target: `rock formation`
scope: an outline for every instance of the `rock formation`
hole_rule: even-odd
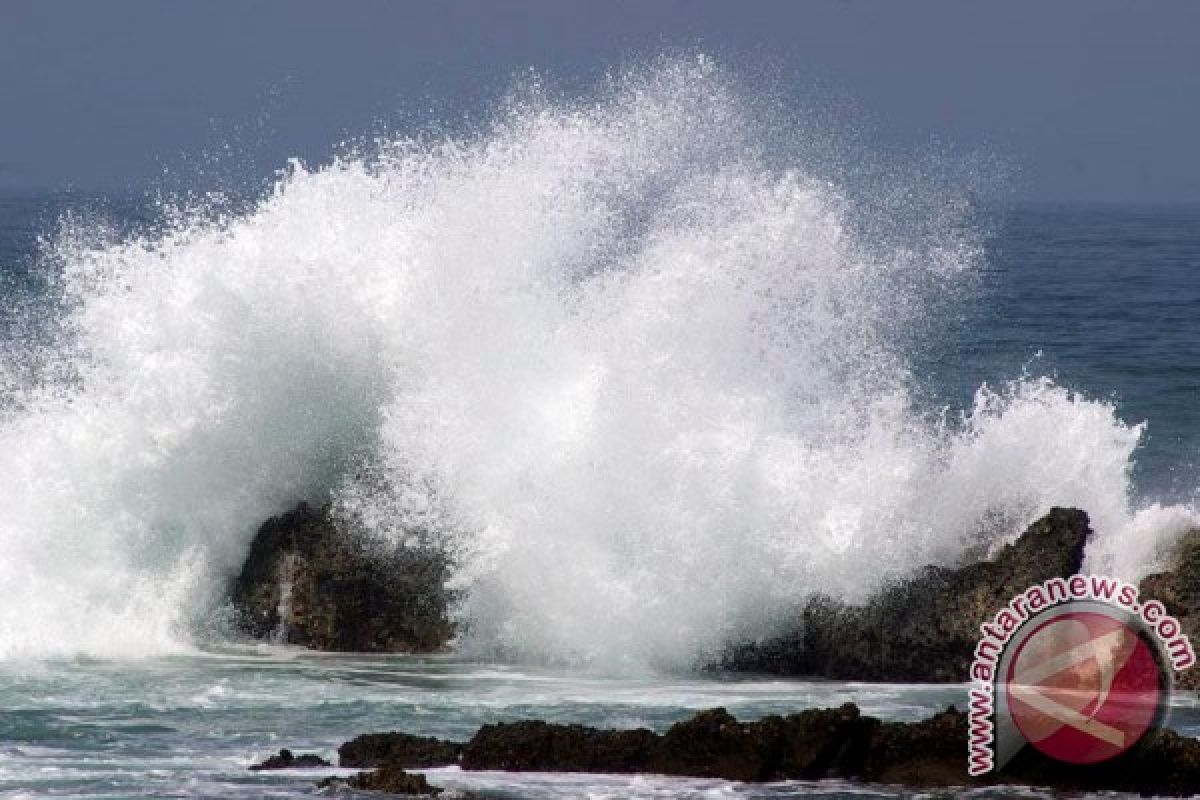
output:
[[[1200,648],[1200,528],[1187,533],[1177,545],[1170,571],[1147,576],[1140,584],[1139,593],[1143,599],[1156,599],[1162,602],[1168,613],[1179,620],[1183,633],[1189,638],[1194,648]],[[1200,667],[1194,667],[1177,675],[1175,683],[1176,688],[1200,690]]]
[[[431,652],[443,649],[453,634],[453,626],[447,616],[448,597],[444,587],[448,566],[445,555],[429,547],[387,546],[336,526],[326,508],[314,509],[302,504],[290,512],[267,520],[256,535],[242,570],[233,585],[232,600],[243,628],[252,635],[320,650],[350,652]]]
[[[771,641],[746,643],[732,649],[721,666],[733,670],[828,677],[836,679],[905,682],[957,682],[966,680],[980,625],[1020,591],[1051,578],[1071,576],[1081,568],[1084,547],[1091,532],[1086,513],[1072,509],[1055,508],[1031,525],[1016,541],[1003,547],[992,559],[957,568],[928,567],[905,582],[878,592],[863,605],[851,605],[823,595],[810,600],[791,631]]]
[[[743,723],[721,708],[701,712],[660,734],[647,730],[606,730],[532,720],[483,726],[461,749],[461,769],[553,772],[642,773],[727,779],[748,782],[834,779],[922,788],[995,785],[1033,786],[1078,792],[1111,790],[1162,796],[1186,796],[1200,790],[1200,741],[1166,730],[1152,731],[1135,747],[1111,761],[1081,767],[1054,761],[1027,747],[999,773],[973,779],[966,774],[968,716],[952,707],[928,719],[912,723],[882,721],[862,714],[853,703],[834,709],[815,709]],[[402,761],[383,761],[379,770],[351,780],[356,788],[381,788],[403,772]],[[457,762],[449,758],[455,746],[445,742],[446,765]]]
[[[330,763],[316,754],[304,754],[296,755],[287,749],[281,749],[278,754],[270,756],[262,762],[251,766],[247,769],[253,771],[304,768],[329,767]]]

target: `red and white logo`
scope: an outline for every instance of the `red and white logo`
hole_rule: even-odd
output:
[[[977,777],[1002,768],[1028,745],[1053,759],[1081,766],[1112,759],[1134,747],[1150,730],[1164,723],[1173,674],[1194,667],[1196,654],[1180,623],[1159,600],[1140,598],[1136,584],[1100,575],[1074,575],[1046,580],[1019,593],[980,626],[981,637],[975,650],[968,693],[968,774]]]
[[[1146,638],[1117,615],[1097,610],[1067,610],[1039,624],[1020,641],[1003,676],[1011,719],[1027,742],[1048,756],[1068,763],[1091,764],[1110,759],[1134,746],[1155,723],[1168,690],[1167,678]]]

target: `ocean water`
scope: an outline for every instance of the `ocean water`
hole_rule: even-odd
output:
[[[271,187],[239,196],[16,194],[0,197],[0,655],[0,792],[13,796],[294,796],[313,792],[308,774],[250,775],[244,766],[283,746],[326,754],[351,735],[381,728],[462,737],[484,721],[528,717],[662,728],[696,709],[720,704],[746,718],[851,700],[886,718],[918,718],[963,698],[963,687],[868,686],[695,676],[695,667],[730,642],[771,634],[815,590],[854,599],[921,566],[975,557],[1008,540],[1051,505],[1078,505],[1093,516],[1087,568],[1134,578],[1160,566],[1174,539],[1195,523],[1199,339],[1189,313],[1200,293],[1200,209],[1020,207],[990,200],[988,172],[974,162],[896,161],[839,147],[837,134],[789,117],[701,58],[620,75],[583,101],[517,91],[479,131],[358,144],[322,165],[288,164]],[[336,514],[401,547],[417,535],[452,551],[463,631],[452,657],[327,657],[241,644],[224,623],[223,594],[261,520],[300,501],[333,502]],[[834,785],[746,786],[639,778],[469,775],[450,770],[436,779],[509,797],[866,795],[893,791]],[[1180,694],[1171,724],[1198,733],[1194,695]]]

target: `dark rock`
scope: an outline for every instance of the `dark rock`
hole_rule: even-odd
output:
[[[484,725],[464,748],[461,764],[464,770],[549,771],[626,773],[650,771],[659,737],[649,730],[599,730],[579,725],[560,725],[537,721]]]
[[[885,722],[861,715],[852,703],[836,709],[816,709],[742,724],[722,708],[702,712],[659,735],[647,730],[602,730],[576,725],[560,725],[535,720],[483,726],[465,747],[461,763],[462,769],[561,772],[651,773],[748,781],[815,780],[830,778],[922,788],[957,786],[1016,785],[1081,792],[1118,791],[1167,796],[1188,796],[1200,790],[1200,741],[1166,730],[1152,731],[1131,750],[1112,760],[1080,767],[1052,760],[1027,746],[999,773],[972,779],[967,773],[968,716],[952,707],[928,719],[913,723]],[[374,773],[363,773],[349,780],[353,788],[400,792],[408,783],[402,768],[390,761]],[[427,784],[414,783],[416,792],[436,791]]]
[[[1200,647],[1200,529],[1194,529],[1185,534],[1177,545],[1172,560],[1170,571],[1149,575],[1140,583],[1139,594],[1144,599],[1158,599],[1169,613],[1180,621],[1182,633],[1186,635],[1194,647]],[[1175,687],[1185,689],[1200,690],[1200,668],[1194,667],[1175,676]]]
[[[457,764],[464,746],[459,743],[446,741],[431,737],[416,736],[397,732],[362,735],[340,746],[338,750],[340,767],[372,768],[387,764],[404,768],[427,768]]]
[[[850,702],[837,709],[812,709],[781,718],[764,718],[757,725],[774,725],[772,719],[779,719],[781,742],[778,762],[773,775],[774,779],[790,779],[813,780],[831,778],[850,778],[862,773],[870,734],[879,725],[876,719],[861,716],[858,707]]]
[[[690,719],[675,724],[660,738],[653,763],[653,771],[673,775],[718,778],[745,781],[763,781],[771,778],[780,759],[781,731],[773,720],[768,724],[742,725],[722,707],[698,713]]]
[[[430,785],[424,775],[409,773],[399,767],[389,765],[369,772],[361,772],[351,777],[345,782],[353,789],[381,792],[391,794],[418,795],[432,796],[444,791],[440,788]]]
[[[850,704],[835,710],[811,710],[787,717],[772,716],[752,723],[741,724],[724,709],[704,711],[671,727],[661,736],[648,730],[600,730],[578,725],[558,725],[535,720],[483,726],[465,747],[460,766],[468,770],[555,771],[621,773],[650,773],[747,781],[760,781],[795,778],[810,779],[855,775],[862,761],[865,734],[875,722],[861,718],[856,707]]]
[[[1030,526],[1014,543],[1007,545],[992,559],[958,568],[928,567],[908,581],[878,592],[865,605],[850,605],[828,597],[818,596],[807,603],[793,631],[769,641],[743,644],[732,649],[721,665],[734,670],[819,676],[853,680],[955,682],[966,679],[973,651],[980,635],[978,627],[1020,591],[1054,577],[1067,577],[1081,568],[1084,547],[1091,532],[1086,514],[1079,510],[1056,508]]]
[[[294,510],[264,523],[254,540],[242,571],[233,585],[232,600],[244,630],[259,638],[275,637],[287,643],[328,651],[359,652],[432,652],[444,648],[454,631],[446,613],[449,599],[444,588],[449,566],[443,553],[432,547],[384,547],[350,531],[341,530],[331,519],[328,508],[315,509],[303,504]]]
[[[967,742],[968,716],[952,707],[928,719],[913,723],[877,723],[872,726],[866,740],[862,765],[856,776],[869,782],[921,787],[959,786],[974,782],[967,775]]]
[[[283,769],[324,767],[331,766],[329,762],[314,754],[301,754],[297,756],[287,749],[281,749],[278,754],[269,757],[261,763],[250,766],[248,769],[252,771]]]

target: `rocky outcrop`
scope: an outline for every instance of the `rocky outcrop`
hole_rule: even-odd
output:
[[[1081,568],[1084,547],[1091,533],[1086,513],[1072,509],[1054,508],[991,559],[959,568],[929,567],[905,582],[879,592],[863,605],[851,605],[822,595],[809,600],[791,632],[769,641],[746,643],[732,649],[721,665],[732,670],[816,676],[850,680],[925,682],[955,682],[965,680],[981,624],[1020,591],[1051,578],[1071,576]]]
[[[441,793],[443,789],[430,785],[425,777],[420,774],[409,773],[397,766],[389,765],[375,770],[360,772],[347,778],[327,778],[318,782],[317,787],[325,789],[335,789],[346,787],[362,791],[371,791],[394,795],[434,796]]]
[[[429,547],[388,547],[336,526],[327,508],[315,509],[304,504],[263,524],[254,540],[242,570],[233,585],[232,600],[242,627],[251,635],[320,650],[350,652],[432,652],[444,648],[454,632],[447,615],[448,598],[444,586],[449,566],[443,553]]]
[[[601,730],[578,725],[560,725],[533,720],[483,726],[464,747],[461,768],[469,770],[552,771],[628,773],[645,772],[651,769],[659,736],[648,730]]]
[[[861,774],[870,732],[878,722],[861,716],[856,706],[849,704],[837,709],[804,711],[787,717],[773,716],[743,724],[722,708],[703,711],[672,726],[661,735],[649,730],[602,730],[576,725],[556,725],[535,720],[483,726],[465,747],[461,768],[469,770],[558,771],[605,773],[649,773],[755,782],[794,779],[850,778]]]
[[[252,771],[305,768],[328,767],[331,763],[314,754],[304,754],[296,755],[287,749],[281,749],[277,755],[272,755],[260,763],[247,767]]]
[[[1140,584],[1139,593],[1143,599],[1156,599],[1162,602],[1168,613],[1179,620],[1182,631],[1196,647],[1200,647],[1200,529],[1193,529],[1183,536],[1177,545],[1173,556],[1170,571],[1147,576]],[[1175,687],[1185,689],[1200,690],[1200,668],[1192,668],[1176,675]]]
[[[968,715],[953,708],[916,723],[884,722],[861,714],[852,703],[836,709],[815,709],[743,723],[721,708],[703,711],[660,734],[647,730],[602,730],[576,725],[560,725],[535,720],[483,726],[464,747],[460,766],[466,770],[616,773],[651,773],[753,782],[835,779],[926,789],[953,786],[1019,785],[1085,792],[1111,790],[1162,796],[1185,796],[1200,791],[1200,741],[1165,730],[1151,732],[1135,748],[1108,762],[1080,767],[1052,761],[1028,746],[999,773],[972,779],[967,773]],[[382,788],[404,771],[398,764],[385,763],[380,770],[351,779],[357,788]]]
[[[371,768],[389,764],[407,769],[445,766],[457,764],[462,754],[463,744],[430,737],[416,736],[398,732],[363,734],[338,748],[339,762],[341,767]]]
[[[420,795],[430,796],[440,793],[442,789],[430,785],[424,775],[409,773],[401,768],[389,765],[369,772],[361,772],[348,779],[347,784],[353,789],[382,792],[387,794]]]

